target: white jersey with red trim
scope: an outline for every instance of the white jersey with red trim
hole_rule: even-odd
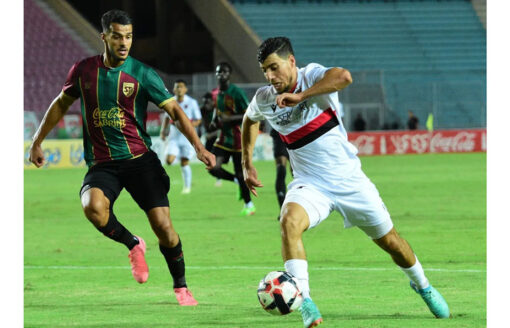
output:
[[[279,133],[281,138],[287,146],[293,171],[294,179],[314,184],[319,183],[323,188],[329,186],[333,189],[347,177],[351,176],[361,165],[357,155],[357,148],[348,142],[346,130],[338,116],[340,106],[337,92],[311,97],[294,107],[279,108],[276,103],[277,93],[273,86],[265,86],[258,89],[246,112],[247,117],[253,121],[260,121],[266,119],[271,126]],[[297,84],[291,92],[298,93],[311,87],[323,77],[328,68],[316,63],[312,63],[303,68],[298,68]]]
[[[197,120],[201,120],[202,118],[199,106],[197,101],[193,98],[187,95],[183,95],[183,101],[178,103],[181,108],[188,118],[192,121]],[[170,127],[169,136],[170,140],[177,142],[184,142],[184,143],[188,142],[187,138],[172,124]]]

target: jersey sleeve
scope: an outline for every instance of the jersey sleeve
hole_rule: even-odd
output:
[[[305,77],[310,83],[312,85],[314,84],[323,78],[326,71],[327,71],[331,68],[329,67],[325,67],[319,64],[315,63],[311,63],[306,66],[304,73]]]
[[[201,112],[197,101],[195,100],[193,100],[192,103],[192,119],[195,120],[201,120],[202,118]]]
[[[234,100],[235,104],[235,112],[238,114],[244,114],[249,104],[247,97],[243,89],[239,88],[236,88],[236,92]]]
[[[79,98],[81,93],[80,91],[79,80],[79,62],[76,62],[70,69],[67,75],[66,80],[62,88],[62,90],[65,94],[75,98]]]
[[[245,114],[250,120],[257,122],[257,121],[261,121],[265,119],[261,112],[260,111],[256,99],[257,95],[255,95],[252,100],[249,104]]]
[[[172,95],[165,86],[161,78],[155,71],[149,67],[145,75],[144,82],[143,86],[149,97],[149,100],[161,108],[172,99]]]

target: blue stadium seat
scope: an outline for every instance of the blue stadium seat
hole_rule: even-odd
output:
[[[384,87],[387,105],[405,122],[410,102],[424,104],[419,108],[414,110],[421,118],[431,111],[432,103],[449,113],[441,114],[440,127],[482,126],[485,121],[480,113],[485,111],[486,93],[485,89],[486,73],[486,31],[481,24],[470,2],[463,0],[437,1],[430,0],[418,1],[334,1],[237,0],[231,1],[238,12],[262,39],[273,36],[284,35],[289,37],[293,43],[299,66],[315,61],[327,66],[343,66],[354,72],[370,70],[384,70]],[[442,94],[420,93],[417,89],[442,90]],[[416,83],[416,87],[408,88],[409,81]]]

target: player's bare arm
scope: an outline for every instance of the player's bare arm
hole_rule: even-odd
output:
[[[160,138],[164,141],[166,138],[166,131],[170,123],[170,118],[169,116],[165,116],[163,120],[163,121],[160,132]]]
[[[190,142],[193,146],[197,154],[197,158],[205,164],[207,169],[211,169],[215,166],[216,162],[215,156],[211,153],[205,149],[198,136],[196,133],[195,129],[189,119],[180,107],[176,100],[172,100],[163,106],[163,109],[167,112],[174,122],[179,122],[175,125],[180,131]]]
[[[242,123],[244,116],[244,114],[240,114],[228,115],[224,113],[220,113],[219,112],[218,117],[223,123],[240,124]]]
[[[53,101],[46,112],[37,131],[34,136],[29,152],[29,159],[35,166],[39,168],[43,166],[45,160],[41,145],[43,141],[48,134],[62,118],[76,99],[62,92],[53,100]]]
[[[263,187],[263,184],[258,180],[257,173],[252,161],[253,153],[254,148],[256,139],[258,135],[259,128],[260,122],[255,122],[250,119],[245,115],[243,121],[241,129],[242,157],[242,161],[243,173],[246,185],[250,191],[253,195],[258,196],[257,192],[255,188]]]
[[[283,93],[279,95],[276,100],[279,107],[289,107],[294,106],[311,97],[317,95],[335,92],[341,90],[351,84],[353,80],[350,73],[347,69],[339,68],[334,67],[326,71],[323,78],[314,84],[311,88],[307,89],[302,92],[294,94],[292,93]]]

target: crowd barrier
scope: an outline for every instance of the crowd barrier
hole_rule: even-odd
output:
[[[349,141],[357,147],[360,155],[410,154],[433,153],[466,152],[486,152],[487,148],[486,143],[486,128],[482,129],[437,130],[432,132],[426,131],[405,131],[371,132],[352,132],[348,134]]]
[[[463,129],[461,130],[440,130],[431,132],[425,131],[396,131],[374,132],[352,132],[348,134],[349,141],[357,147],[360,155],[410,154],[454,152],[486,152],[486,129]],[[42,146],[46,160],[44,168],[60,168],[85,167],[82,139],[50,139],[43,142]],[[253,155],[255,161],[260,160],[273,160],[272,139],[267,133],[261,133],[257,139]],[[152,137],[153,144],[152,148],[158,155],[161,161],[164,162],[166,143],[158,137]],[[24,168],[29,169],[37,168],[28,161],[28,151],[30,144],[29,140],[24,142]],[[189,161],[198,162],[195,156]]]

